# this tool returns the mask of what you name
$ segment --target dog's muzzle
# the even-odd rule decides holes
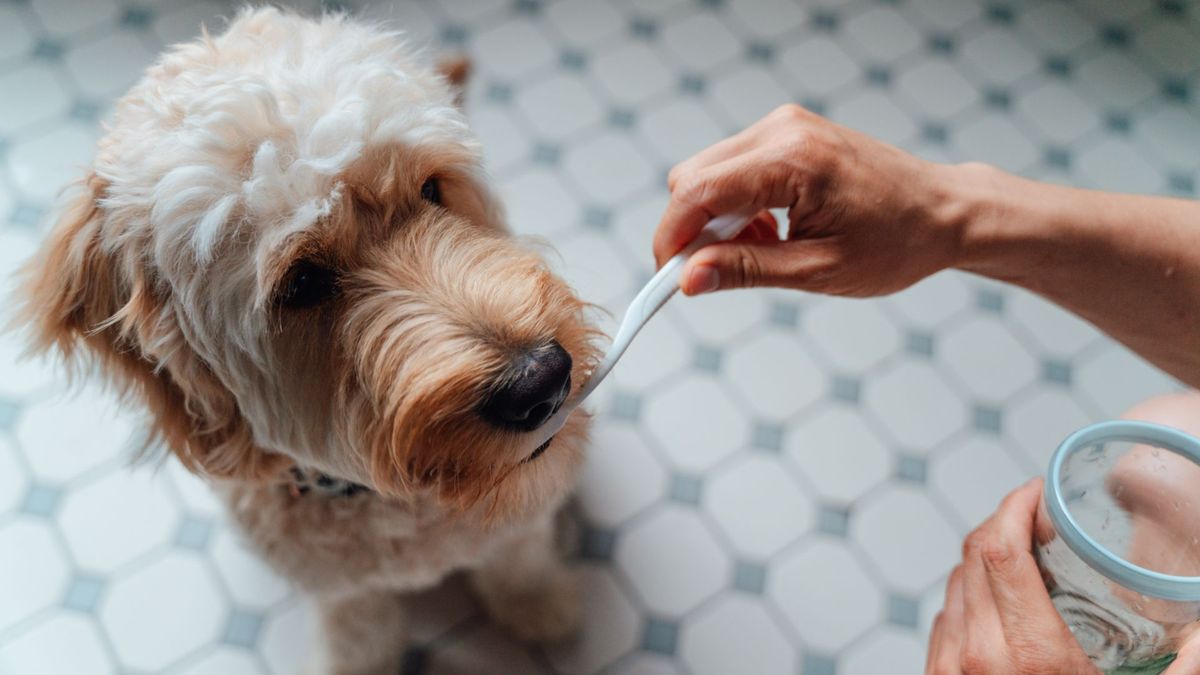
[[[537,430],[563,405],[571,391],[572,360],[570,355],[556,340],[547,344],[529,349],[518,356],[497,387],[491,391],[479,408],[479,414],[488,423],[498,428],[521,432]]]

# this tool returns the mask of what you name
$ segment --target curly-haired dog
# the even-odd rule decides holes
[[[455,570],[467,570],[487,610],[520,638],[553,640],[571,630],[578,614],[571,576],[553,550],[552,520],[580,468],[587,423],[576,416],[547,448],[531,449],[529,437],[583,379],[597,355],[582,304],[530,249],[507,234],[501,206],[483,177],[479,149],[456,102],[464,68],[434,70],[409,53],[398,35],[335,15],[313,20],[269,8],[242,12],[224,34],[175,47],[121,100],[89,174],[66,204],[40,255],[28,268],[26,313],[40,347],[59,349],[76,363],[91,363],[149,411],[154,431],[187,468],[211,478],[240,528],[268,562],[316,598],[328,640],[326,671],[342,673],[393,672],[404,647],[402,593],[431,586]]]

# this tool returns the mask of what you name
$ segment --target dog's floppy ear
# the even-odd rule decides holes
[[[152,414],[153,436],[161,439],[188,468],[215,476],[263,477],[279,470],[279,458],[254,447],[231,393],[226,390],[185,343],[180,330],[157,291],[143,259],[135,250],[104,246],[103,233],[107,217],[101,204],[107,185],[91,173],[64,198],[59,218],[40,251],[23,269],[22,309],[17,318],[30,327],[34,352],[59,351],[73,372],[93,363],[122,394],[145,405]]]
[[[454,92],[456,104],[461,108],[463,104],[466,85],[471,73],[471,62],[466,56],[452,56],[441,59],[437,65],[437,71],[451,86]]]

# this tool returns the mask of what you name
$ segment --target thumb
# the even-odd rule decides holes
[[[802,289],[813,282],[822,271],[832,268],[836,253],[831,244],[820,240],[803,240],[787,242],[773,241],[735,241],[712,244],[699,250],[691,256],[681,275],[681,291],[690,296],[721,290],[770,286]]]
[[[1184,643],[1179,650],[1175,659],[1170,666],[1163,675],[1187,675],[1200,672],[1200,639],[1200,635],[1193,633]]]

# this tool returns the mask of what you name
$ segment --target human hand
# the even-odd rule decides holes
[[[654,251],[659,266],[690,242],[710,219],[729,212],[760,212],[757,220],[736,240],[708,246],[692,255],[682,275],[682,290],[690,295],[722,289],[758,286],[778,286],[841,295],[865,297],[898,291],[954,262],[961,216],[953,195],[960,177],[954,168],[927,162],[884,143],[820,117],[794,104],[779,108],[744,131],[705,150],[673,168],[668,178],[671,200],[655,234]],[[789,223],[787,240],[780,242],[767,209],[787,207]]]
[[[944,607],[933,625],[927,658],[926,675],[1076,675],[1101,672],[1093,666],[1053,606],[1032,552],[1036,517],[1042,494],[1042,479],[1034,479],[1005,497],[996,513],[965,538],[962,563],[952,571],[947,587]],[[1193,640],[1185,643],[1164,675],[1183,675],[1200,671],[1200,642]]]

